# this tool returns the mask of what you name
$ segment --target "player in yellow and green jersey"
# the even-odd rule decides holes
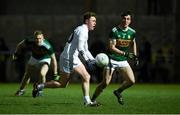
[[[131,22],[132,16],[130,11],[122,12],[120,24],[112,29],[109,36],[109,40],[108,45],[109,43],[108,51],[107,55],[108,54],[110,61],[109,65],[108,66],[104,68],[103,78],[102,82],[98,85],[93,95],[92,100],[92,101],[96,102],[96,99],[100,94],[106,87],[110,82],[111,81],[114,70],[120,71],[120,74],[122,74],[124,78],[124,80],[120,87],[112,93],[117,97],[119,103],[122,105],[124,104],[122,96],[122,92],[126,89],[133,85],[135,83],[135,79],[133,71],[129,64],[127,60],[130,59],[137,59],[137,51],[135,38],[136,34],[135,30],[130,27],[129,26]],[[131,51],[129,51],[129,49],[131,46],[133,50]]]

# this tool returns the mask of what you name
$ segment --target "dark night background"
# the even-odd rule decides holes
[[[179,48],[180,42],[180,34],[179,29],[180,21],[180,10],[178,4],[179,0],[1,0],[0,4],[0,68],[1,72],[0,78],[0,82],[15,82],[20,81],[23,71],[24,64],[27,60],[27,58],[22,59],[18,65],[11,61],[10,54],[14,51],[17,44],[27,36],[32,35],[34,30],[42,30],[47,38],[54,43],[58,58],[62,50],[69,35],[76,26],[81,24],[82,14],[87,11],[93,11],[97,13],[97,25],[95,31],[90,32],[89,45],[90,50],[92,51],[94,56],[98,53],[104,51],[110,29],[119,23],[120,15],[123,10],[131,10],[134,15],[131,27],[135,29],[137,33],[137,37],[136,37],[138,48],[138,52],[140,60],[140,65],[136,67],[132,65],[136,76],[137,82],[164,83],[180,83],[180,52]],[[111,82],[117,82],[118,78],[115,76]],[[28,54],[24,56],[28,58]]]

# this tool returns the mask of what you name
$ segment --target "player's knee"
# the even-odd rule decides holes
[[[61,88],[66,88],[69,82],[69,80],[67,79],[60,79],[59,82]]]
[[[60,88],[61,87],[62,88],[66,88],[67,86],[67,84],[61,84]]]
[[[135,84],[135,80],[129,80],[129,85],[134,85]]]
[[[40,77],[42,78],[46,77],[46,73],[40,72]]]
[[[29,79],[30,77],[28,76],[31,76],[27,73],[25,73],[23,77],[25,79]]]
[[[103,90],[105,88],[110,84],[108,82],[103,82],[102,85]]]
[[[107,85],[105,86],[109,85],[110,81],[108,80],[106,80],[105,84]]]
[[[84,78],[83,81],[85,82],[89,82],[90,80],[90,75],[84,75],[86,76],[82,78]]]
[[[106,79],[102,81],[103,86],[106,87],[109,85],[110,81],[109,79]]]

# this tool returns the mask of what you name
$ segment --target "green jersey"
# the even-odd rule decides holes
[[[54,53],[54,49],[53,47],[47,39],[44,39],[41,45],[39,46],[35,44],[35,40],[32,36],[31,38],[28,38],[24,40],[24,41],[26,45],[28,50],[32,52],[32,57],[34,57],[36,59],[40,60],[48,58],[50,58],[50,56]]]
[[[118,48],[120,50],[125,52],[128,51],[129,46],[131,42],[135,39],[135,34],[136,34],[135,30],[129,27],[125,30],[122,30],[122,29],[118,27],[114,27],[111,32],[110,31],[109,37],[112,41],[116,41],[116,48]],[[111,59],[118,61],[122,61],[127,60],[127,57],[123,56],[111,51],[108,51],[108,54]]]

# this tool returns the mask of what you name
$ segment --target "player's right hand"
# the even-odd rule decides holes
[[[136,56],[134,59],[134,64],[137,68],[139,65],[139,58]]]
[[[87,60],[86,62],[86,66],[89,73],[92,74],[96,71],[96,65],[95,60]]]
[[[17,53],[13,53],[12,55],[12,59],[13,61],[17,60],[19,56],[18,55]]]

